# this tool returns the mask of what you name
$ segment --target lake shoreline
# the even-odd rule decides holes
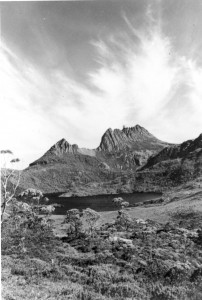
[[[112,200],[118,197],[122,197],[125,201],[129,202],[129,206],[130,208],[143,205],[150,204],[154,204],[162,203],[162,193],[157,193],[151,192],[147,193],[137,192],[135,193],[129,193],[111,194],[97,195],[93,196],[73,197],[60,197],[60,193],[46,194],[45,196],[49,198],[49,204],[56,204],[55,214],[61,215],[65,214],[67,210],[74,208],[81,210],[88,208],[88,207],[95,210],[99,212],[109,211],[113,211],[118,210]]]

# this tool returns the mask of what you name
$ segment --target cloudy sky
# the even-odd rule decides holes
[[[62,138],[86,148],[96,148],[99,144],[102,134],[109,128],[119,128],[139,124],[164,141],[179,143],[185,140],[196,138],[202,131],[202,0],[196,0],[124,0],[101,1],[31,2],[1,2],[1,47],[0,60],[1,102],[0,133],[2,149],[11,149],[22,161],[23,168],[39,157],[55,143]]]

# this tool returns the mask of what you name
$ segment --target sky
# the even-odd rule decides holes
[[[174,0],[100,0],[98,1],[67,1],[25,2],[1,2],[1,34],[0,71],[1,92],[0,113],[0,137],[1,149],[10,149],[21,161],[21,168],[24,168],[44,154],[51,146],[64,137],[69,143],[92,149],[98,147],[103,133],[109,128],[131,127],[140,124],[161,140],[173,143],[180,143],[186,140],[196,138],[202,131],[202,0]]]

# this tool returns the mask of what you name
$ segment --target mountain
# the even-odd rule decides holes
[[[59,141],[50,148],[42,157],[30,164],[30,166],[41,165],[49,164],[58,162],[62,162],[64,163],[68,161],[70,167],[72,165],[68,160],[69,157],[73,159],[74,157],[79,160],[83,160],[80,156],[80,155],[84,155],[88,156],[95,157],[95,150],[80,148],[75,144],[72,145],[64,139],[62,139]]]
[[[130,182],[135,175],[137,169],[146,163],[147,159],[152,155],[158,152],[170,144],[161,141],[155,137],[144,128],[138,125],[137,126],[126,128],[113,130],[109,129],[105,132],[101,139],[99,147],[95,149],[90,149],[80,148],[75,144],[72,145],[64,139],[60,140],[49,149],[42,157],[30,164],[29,168],[24,170],[21,179],[21,184],[25,189],[27,186],[39,189],[46,193],[71,191],[74,194],[78,194],[81,190],[87,194],[100,193],[107,193],[116,192],[121,186],[123,190],[132,191]]]
[[[92,157],[92,160],[97,160],[104,164],[113,170],[134,170],[148,160],[148,157],[169,145],[169,144],[159,140],[141,126],[137,125],[136,126],[122,129],[123,130],[115,129],[116,130],[108,129],[101,138],[101,143],[97,149],[92,149],[80,148],[75,144],[72,145],[64,139],[60,140],[47,151],[41,158],[30,164],[30,167],[36,165],[48,164],[56,162],[70,163],[68,157],[72,159],[76,158],[79,161],[84,159],[79,155]],[[73,154],[75,158],[71,158]]]
[[[135,125],[137,126],[127,128],[125,127],[121,130],[117,129],[113,130],[110,128],[106,131],[101,140],[101,142],[98,148],[96,149],[99,151],[107,151],[112,152],[122,150],[127,150],[132,149],[137,151],[141,150],[145,151],[146,150],[158,150],[169,144],[159,140],[145,129],[139,125]]]
[[[101,143],[97,149],[97,156],[102,157],[106,161],[111,164],[115,167],[122,170],[132,170],[134,171],[145,163],[151,155],[157,153],[169,144],[158,139],[150,133],[144,128],[139,125],[132,127],[125,127],[121,130],[117,129],[113,130],[111,128],[107,130],[104,134],[101,139]]]
[[[150,187],[156,187],[164,189],[167,187],[177,186],[188,181],[202,177],[202,133],[195,139],[186,141],[179,145],[177,145],[166,147],[158,153],[150,157],[144,166],[140,169],[136,178],[136,185],[146,190]]]

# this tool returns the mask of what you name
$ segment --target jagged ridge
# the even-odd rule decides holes
[[[52,153],[57,154],[55,155],[60,155],[64,153],[77,153],[78,149],[78,145],[76,144],[70,145],[72,144],[68,143],[65,139],[61,139],[61,140],[56,143],[56,144],[51,147],[49,151]]]
[[[159,140],[150,133],[144,128],[139,125],[134,126],[126,128],[125,126],[122,130],[117,129],[113,130],[109,128],[102,137],[100,145],[97,149],[91,149],[79,148],[77,144],[71,145],[68,141],[63,138],[51,147],[42,157],[30,164],[32,166],[39,164],[47,164],[54,161],[58,160],[59,157],[63,157],[67,155],[84,155],[98,158],[107,163],[109,158],[105,154],[105,152],[116,152],[116,154],[120,159],[120,156],[126,155],[126,152],[122,152],[122,150],[127,150],[127,158],[123,158],[124,160],[121,164],[117,161],[116,165],[124,169],[124,162],[130,161],[126,167],[126,168],[131,167],[131,163],[135,167],[141,165],[143,160],[144,162],[147,157],[155,152],[160,150],[169,144]],[[112,161],[111,157],[109,161]],[[115,160],[117,160],[115,156]]]
[[[161,149],[164,144],[164,147],[169,144],[163,142],[159,140],[145,129],[139,125],[137,125],[133,127],[125,127],[121,130],[117,129],[113,130],[109,128],[102,137],[101,142],[98,148],[96,149],[99,151],[110,151],[108,152],[117,151],[124,149],[145,150],[145,148],[148,150],[153,150],[156,146],[161,145]]]

